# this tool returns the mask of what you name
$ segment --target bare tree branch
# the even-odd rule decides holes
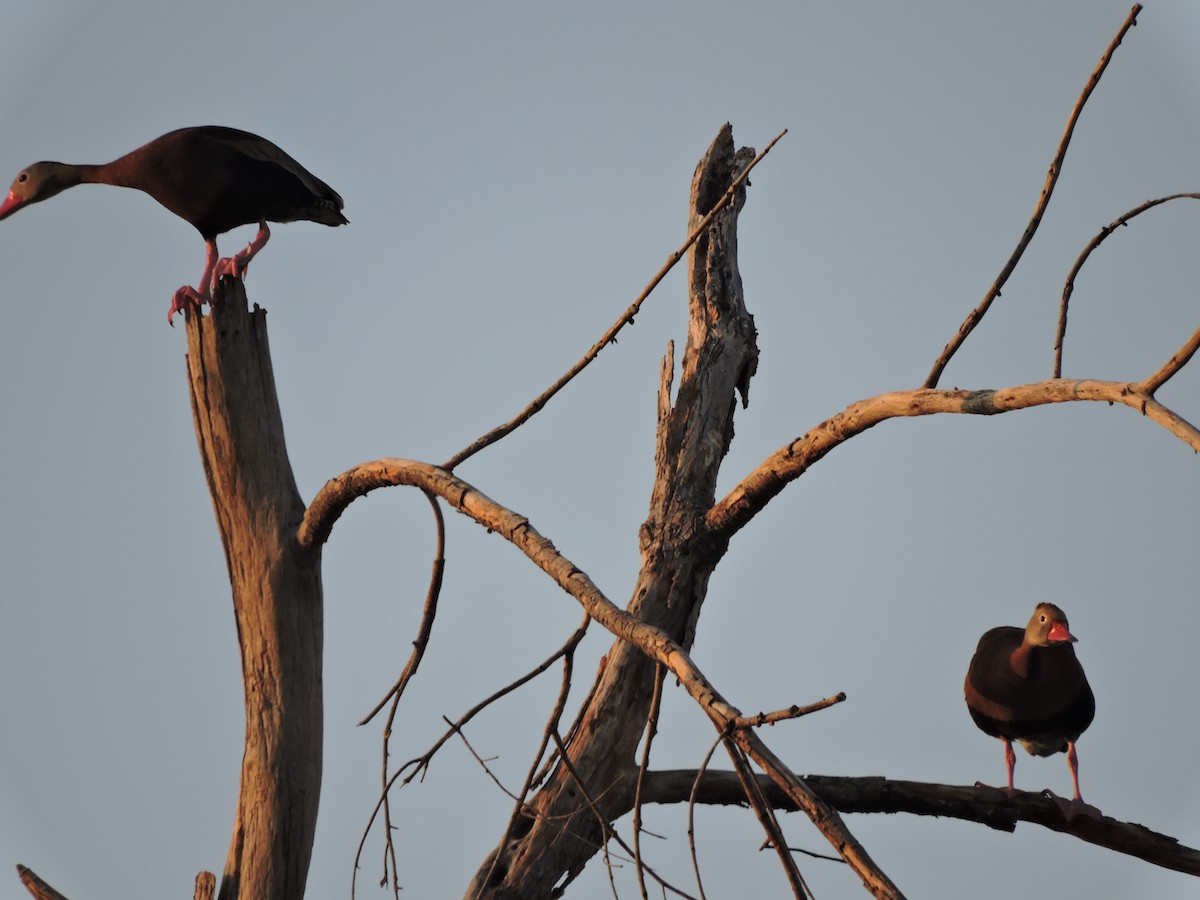
[[[648,900],[644,877],[641,853],[642,809],[641,796],[643,780],[648,769],[653,740],[657,732],[658,721],[665,671],[659,664],[656,668],[654,690],[650,710],[648,714],[642,758],[640,763],[634,797],[633,820],[633,845],[635,869],[640,891],[644,900]]]
[[[1077,259],[1065,281],[1061,299],[1059,320],[1054,347],[1055,355],[1053,378],[1061,378],[1063,345],[1067,323],[1069,299],[1072,295],[1076,278],[1090,255],[1119,227],[1124,226],[1135,217],[1155,207],[1172,200],[1185,198],[1200,199],[1200,193],[1180,193],[1151,200],[1127,212],[1102,229],[1088,244]]]
[[[786,709],[768,713],[761,712],[751,716],[740,717],[734,724],[734,728],[749,728],[775,724],[780,721],[801,717],[830,707],[846,700],[846,695],[843,691],[838,694],[812,704],[802,707],[794,705]]]
[[[1048,404],[1081,401],[1099,401],[1132,407],[1176,436],[1200,453],[1200,430],[1155,400],[1145,386],[1154,383],[1154,375],[1144,383],[1132,383],[1089,380],[1051,380],[994,390],[979,391],[922,389],[889,393],[858,401],[772,454],[709,511],[706,522],[717,538],[728,539],[789,484],[841,443],[876,425],[893,418],[941,414],[994,415]],[[1179,353],[1176,369],[1190,358],[1200,336],[1196,334]]]
[[[1127,31],[1136,25],[1136,17],[1142,8],[1140,4],[1135,4],[1088,80],[1069,117],[1055,157],[1049,168],[1045,183],[1032,216],[1014,251],[978,306],[970,312],[955,335],[935,362],[923,386],[928,389],[936,387],[944,369],[958,349],[982,319],[1016,267],[1039,227],[1060,174],[1073,132],[1083,108],[1096,86]]]
[[[767,842],[773,846],[786,874],[794,896],[800,900],[805,900],[810,894],[794,859],[787,848],[787,844],[773,810],[751,769],[742,749],[727,734],[722,741],[734,765],[735,773],[741,786],[743,798],[747,799],[767,834]]]
[[[979,823],[998,830],[1013,832],[1018,822],[1029,822],[1167,868],[1200,877],[1200,851],[1183,845],[1174,838],[1151,831],[1140,824],[1119,821],[1108,817],[1077,816],[1067,822],[1059,806],[1043,793],[1018,791],[1011,801],[997,788],[942,785],[868,777],[805,775],[804,782],[828,805],[846,813],[904,813],[955,818]],[[645,802],[662,803],[698,802],[711,804],[744,805],[746,796],[737,773],[725,771],[663,770],[647,774]],[[762,774],[757,777],[771,803],[778,809],[794,809],[794,804],[774,781]]]
[[[384,756],[386,765],[386,742],[391,733],[398,704],[409,682],[418,669],[428,643],[436,614],[445,564],[445,532],[443,515],[434,495],[424,492],[432,507],[435,519],[436,537],[436,553],[432,568],[430,582],[416,638],[413,643],[413,650],[407,663],[396,683],[378,703],[357,725],[362,726],[370,722],[390,699],[395,698],[384,732],[385,746]]]

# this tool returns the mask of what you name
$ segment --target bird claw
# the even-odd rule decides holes
[[[227,277],[238,279],[244,278],[248,270],[249,259],[244,251],[232,257],[219,259],[215,264],[211,278],[210,291],[215,292],[221,279]]]
[[[1072,821],[1075,817],[1080,815],[1100,818],[1104,815],[1098,808],[1087,803],[1078,797],[1071,800],[1061,797],[1046,789],[1041,793],[1046,797],[1054,801],[1068,823]]]
[[[986,788],[997,791],[1003,794],[1010,800],[1014,799],[1016,795],[1020,792],[1013,788],[1008,786],[1002,787],[994,786],[978,781],[977,780],[974,787],[981,788]]]
[[[168,312],[168,324],[173,327],[173,318],[176,313],[183,313],[188,306],[198,311],[204,302],[209,302],[209,298],[190,286],[186,285],[177,290],[173,296],[173,300]]]

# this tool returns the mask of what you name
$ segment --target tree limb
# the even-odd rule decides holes
[[[869,777],[806,775],[803,781],[827,804],[845,813],[903,813],[954,818],[979,823],[998,830],[1013,832],[1018,822],[1029,822],[1167,868],[1200,877],[1200,851],[1180,844],[1177,839],[1153,831],[1137,823],[1119,821],[1109,817],[1075,816],[1069,823],[1056,803],[1041,793],[1019,791],[1011,801],[996,788],[943,785]],[[696,770],[663,770],[648,772],[643,801],[664,804],[695,802],[722,805],[745,805],[746,796],[736,772],[707,770],[698,779]],[[796,808],[786,794],[764,774],[757,777],[771,803],[782,810]]]
[[[1200,430],[1154,399],[1150,389],[1158,375],[1139,383],[1086,380],[1051,380],[993,390],[980,391],[924,389],[889,393],[858,401],[772,454],[710,510],[706,520],[716,539],[728,540],[789,483],[801,476],[814,464],[843,442],[889,419],[940,414],[993,415],[1049,404],[1082,401],[1099,401],[1131,407],[1163,427],[1200,453]],[[1174,371],[1185,362],[1200,344],[1200,331],[1176,354]]]

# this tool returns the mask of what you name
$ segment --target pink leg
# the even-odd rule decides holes
[[[1064,815],[1065,819],[1069,822],[1077,815],[1086,815],[1098,818],[1103,816],[1099,809],[1083,801],[1080,793],[1078,777],[1078,760],[1074,742],[1068,742],[1067,757],[1068,764],[1072,779],[1074,794],[1073,800],[1068,801],[1055,795],[1049,791],[1044,792],[1055,801]]]
[[[1016,757],[1010,740],[1003,739],[1005,746],[1005,756],[1007,775],[1007,787],[1003,788],[994,788],[1005,794],[1009,799],[1013,798],[1016,792],[1014,789],[1014,772]],[[991,787],[981,782],[976,782],[976,787]]]
[[[198,310],[202,303],[211,302],[210,284],[213,280],[213,271],[217,264],[219,255],[215,240],[206,242],[206,259],[205,268],[197,288],[186,285],[178,289],[174,294],[172,304],[168,313],[168,322],[173,328],[173,316],[178,312],[183,312],[188,306],[192,306]]]
[[[260,220],[258,232],[246,249],[232,257],[218,260],[214,269],[211,273],[210,290],[215,290],[219,279],[226,276],[240,278],[244,276],[252,259],[265,245],[269,239],[270,232],[265,220]]]

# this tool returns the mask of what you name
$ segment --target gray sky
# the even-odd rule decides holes
[[[440,461],[521,407],[588,348],[682,240],[692,167],[725,120],[752,147],[791,130],[755,175],[741,226],[741,267],[763,357],[720,484],[727,489],[777,447],[859,398],[914,386],[1006,260],[1029,217],[1069,111],[1129,4],[1084,0],[1054,3],[459,4],[10,4],[0,71],[0,179],[39,159],[103,163],[174,127],[219,122],[271,138],[343,194],[351,226],[282,225],[250,271],[249,297],[266,308],[291,458],[304,497],[353,464],[385,455]],[[133,871],[144,896],[187,896],[197,870],[221,870],[232,826],[243,731],[240,676],[225,568],[192,430],[184,370],[185,335],[163,323],[172,290],[200,275],[204,247],[192,228],[134,191],[85,186],[0,223],[0,715],[0,897],[24,896],[10,866],[23,861],[72,898],[123,898]],[[1079,743],[1083,796],[1109,814],[1200,844],[1194,703],[1196,455],[1130,409],[1077,405],[983,419],[952,417],[886,423],[843,446],[790,488],[737,537],[711,583],[694,658],[730,700],[749,713],[847,692],[848,703],[765,734],[797,772],[876,775],[954,784],[1003,779],[1002,745],[974,729],[962,701],[961,680],[979,634],[997,624],[1023,624],[1041,599],[1066,609],[1099,704],[1096,721]],[[1042,231],[988,318],[945,373],[944,387],[993,388],[1048,378],[1062,278],[1098,227],[1152,196],[1200,189],[1200,8],[1180,0],[1148,3],[1084,113]],[[613,348],[529,426],[462,467],[458,474],[532,520],[617,603],[626,603],[639,564],[636,535],[649,501],[658,364],[668,340],[685,338],[686,298],[675,273]],[[353,856],[379,783],[379,727],[354,727],[396,677],[412,641],[433,545],[425,500],[394,489],[354,504],[326,548],[326,770],[309,897],[347,897]],[[450,719],[547,656],[581,619],[580,610],[509,545],[452,515],[443,605],[430,652],[402,712],[393,761],[420,755]],[[849,826],[910,897],[1195,897],[1195,881],[1026,824],[1010,836],[965,823],[901,816],[849,816]],[[1197,326],[1199,204],[1180,202],[1151,212],[1107,241],[1077,282],[1065,360],[1066,376],[1137,380],[1157,368]],[[404,897],[457,896],[500,834],[511,806],[459,744],[448,745],[425,782],[396,796]],[[697,824],[709,897],[786,896],[786,884],[750,813],[704,811]],[[468,734],[509,788],[519,785],[559,679],[553,673],[478,721]],[[713,737],[707,721],[677,689],[668,695],[657,766],[697,766]],[[650,809],[649,861],[688,888],[683,808]],[[1065,759],[1019,755],[1017,787],[1070,791]],[[819,897],[856,896],[857,879],[836,863],[799,861]],[[1200,369],[1189,369],[1161,392],[1161,399],[1195,422]],[[370,839],[359,896],[377,896],[382,841]],[[597,628],[577,665],[581,691],[609,642]],[[794,846],[827,849],[806,819],[785,819]],[[598,861],[582,877],[576,897],[609,896]],[[630,866],[617,872],[622,898],[636,895]],[[232,252],[253,232],[245,228],[221,241]]]

